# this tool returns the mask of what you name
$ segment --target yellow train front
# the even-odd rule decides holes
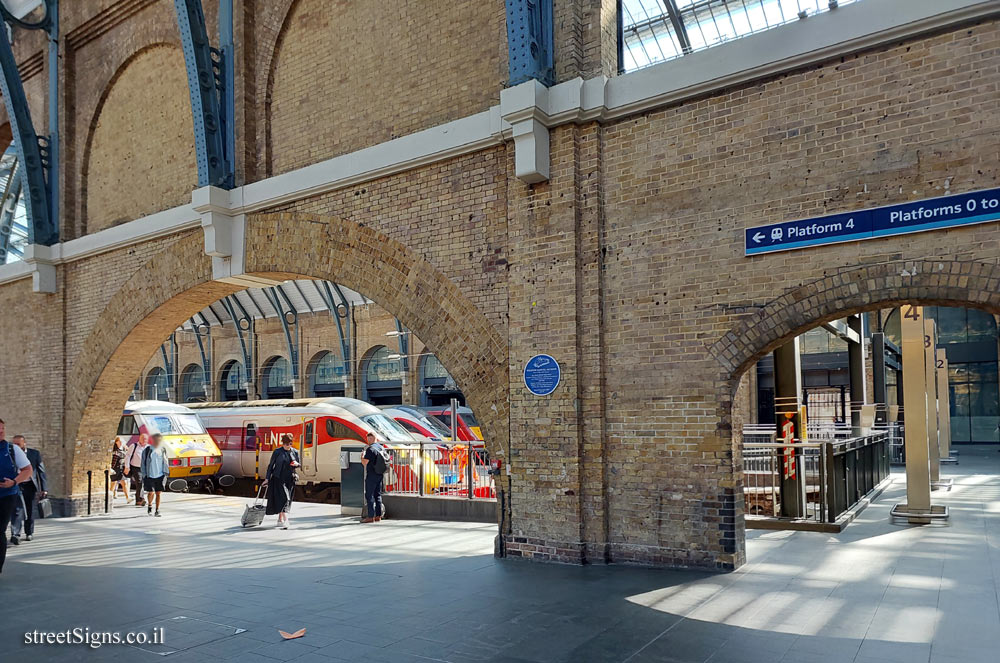
[[[168,488],[173,491],[184,491],[203,484],[212,489],[217,481],[220,485],[231,485],[232,477],[219,475],[222,465],[222,453],[194,411],[181,405],[157,401],[139,401],[127,403],[118,427],[118,437],[125,444],[138,443],[141,434],[151,435],[158,433],[162,436],[162,443],[166,449],[169,468]]]

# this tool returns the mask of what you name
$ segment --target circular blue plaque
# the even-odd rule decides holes
[[[528,360],[524,367],[524,382],[528,390],[533,394],[539,396],[546,396],[554,392],[558,386],[561,376],[561,372],[558,362],[548,354],[539,354]]]

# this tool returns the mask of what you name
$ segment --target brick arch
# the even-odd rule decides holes
[[[309,214],[281,213],[247,216],[245,273],[275,280],[310,278],[333,280],[376,301],[424,341],[450,370],[483,423],[491,453],[506,457],[509,444],[508,411],[507,344],[499,332],[458,286],[413,251],[379,231],[343,219]],[[201,308],[242,288],[211,280],[211,263],[204,254],[202,234],[196,230],[183,236],[154,255],[112,297],[96,319],[80,354],[73,361],[67,388],[66,437],[76,441],[66,461],[72,471],[65,487],[68,494],[84,492],[87,469],[104,469],[107,445],[131,388],[150,355],[166,336]]]
[[[106,104],[112,93],[124,76],[137,61],[156,49],[169,49],[179,56],[183,65],[183,53],[178,44],[168,41],[153,41],[129,54],[112,73],[103,87],[89,115],[89,119],[80,162],[80,202],[79,206],[78,231],[80,235],[94,231],[91,227],[91,198],[89,189],[91,182],[91,163],[95,137],[101,117],[106,108]],[[196,175],[196,163],[194,159],[194,141],[193,130],[186,136],[191,143],[192,157],[189,164],[191,172]],[[181,122],[191,121],[189,104],[186,113],[181,116]],[[182,183],[186,193],[196,182],[196,177],[190,182]],[[156,200],[158,210],[169,206],[167,201]],[[100,167],[111,168],[112,164],[100,164]],[[186,70],[181,69],[186,81]],[[183,89],[187,90],[186,83]]]
[[[906,304],[955,306],[977,308],[996,313],[1000,312],[1000,266],[985,262],[948,260],[926,260],[922,261],[892,261],[837,271],[786,291],[763,305],[754,313],[746,316],[709,347],[709,355],[714,359],[717,424],[715,435],[719,441],[730,441],[726,462],[731,465],[733,483],[723,489],[721,499],[737,518],[735,540],[736,567],[745,562],[745,549],[743,545],[743,486],[740,444],[742,435],[738,412],[734,405],[742,376],[755,362],[787,341],[823,323],[851,314]]]
[[[735,381],[756,361],[789,340],[820,324],[855,313],[896,306],[905,303],[979,308],[995,314],[1000,312],[1000,266],[991,263],[955,260],[924,260],[884,262],[836,272],[787,291],[763,305],[757,312],[747,316],[710,347],[710,352],[720,364],[725,377]]]
[[[256,47],[259,53],[254,81],[255,91],[263,93],[255,96],[257,100],[254,115],[255,119],[259,122],[256,137],[256,162],[253,166],[256,172],[266,176],[270,176],[270,128],[271,120],[270,107],[274,69],[282,38],[286,32],[286,25],[294,7],[301,0],[280,0],[262,9],[269,14],[260,23],[264,26]],[[269,26],[277,26],[276,30]]]

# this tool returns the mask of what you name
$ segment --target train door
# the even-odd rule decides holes
[[[307,480],[311,480],[315,478],[317,474],[317,468],[319,448],[316,431],[316,422],[315,418],[303,419],[302,426],[302,430],[299,442],[299,454],[302,465],[300,475]]]
[[[259,467],[258,475],[262,476],[266,470],[266,463],[261,457],[265,451],[262,447],[264,441],[261,436],[257,422],[244,421],[242,425],[241,472],[243,476],[255,477],[255,470]]]

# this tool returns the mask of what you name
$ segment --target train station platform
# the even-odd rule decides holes
[[[903,475],[842,534],[762,531],[748,533],[748,564],[730,575],[617,567],[570,567],[492,558],[493,525],[392,520],[365,526],[328,505],[296,504],[290,531],[275,530],[271,517],[262,529],[242,530],[238,521],[246,500],[222,496],[167,495],[162,518],[147,518],[144,508],[120,507],[111,515],[40,522],[35,540],[11,549],[0,585],[0,598],[24,608],[8,612],[0,628],[2,660],[198,662],[236,660],[246,663],[345,661],[427,662],[669,661],[725,663],[871,663],[888,662],[969,663],[995,660],[1000,647],[1000,455],[995,447],[961,448],[961,464],[944,468],[955,479],[953,491],[934,496],[953,514],[946,525],[917,528],[889,522],[889,508],[904,497]],[[143,646],[25,645],[25,633],[77,628],[126,633],[163,629],[164,643]],[[305,636],[284,642],[277,631],[303,629]]]

